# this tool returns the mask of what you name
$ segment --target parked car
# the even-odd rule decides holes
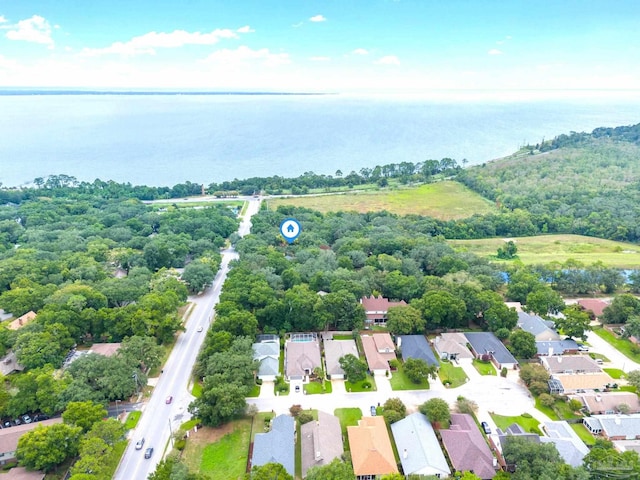
[[[21,417],[23,422],[26,424],[28,424],[32,423],[33,420],[32,419],[28,414],[26,414]]]
[[[295,385],[295,392],[298,393],[300,392],[300,385]]]
[[[143,436],[136,444],[135,447],[136,450],[140,450],[142,449],[145,442],[145,440]]]
[[[483,421],[482,423],[481,421],[481,425],[485,434],[491,434],[491,430],[487,422]]]
[[[147,459],[151,458],[152,455],[154,450],[153,447],[150,447],[146,449],[144,456],[145,459]]]
[[[12,422],[17,426],[22,424],[22,420],[18,417],[19,418],[17,418]]]
[[[377,415],[377,411],[375,406],[373,404],[370,408],[370,411],[372,416],[376,416]]]
[[[587,352],[589,351],[589,347],[583,344],[578,344],[578,350],[583,352]]]
[[[197,329],[197,332],[201,332],[203,331],[203,327],[201,326],[200,325]]]
[[[167,397],[165,401],[166,404],[171,404],[173,399],[173,398],[171,395]]]

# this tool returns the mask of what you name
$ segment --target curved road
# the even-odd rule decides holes
[[[222,260],[220,269],[214,280],[212,288],[197,296],[190,297],[193,306],[186,324],[186,331],[180,334],[159,378],[152,395],[144,407],[142,416],[135,430],[131,432],[130,441],[113,478],[117,480],[144,480],[155,470],[169,444],[171,433],[190,417],[187,409],[193,398],[188,389],[192,369],[205,337],[205,333],[212,322],[214,306],[218,303],[222,286],[229,271],[229,263],[239,257],[232,247],[222,251]],[[260,199],[250,198],[246,211],[238,231],[241,236],[248,234],[251,227],[250,218],[260,209]],[[146,439],[143,448],[139,450],[134,449],[136,442],[142,438]],[[151,459],[144,459],[145,450],[150,447],[154,449]],[[165,403],[170,395],[174,398],[170,404]],[[198,327],[203,327],[203,331],[198,333]]]

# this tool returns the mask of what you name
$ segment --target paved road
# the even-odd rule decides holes
[[[221,267],[211,287],[202,294],[189,299],[193,305],[186,324],[186,331],[180,334],[159,378],[150,399],[143,408],[143,414],[135,431],[131,432],[131,439],[114,476],[116,480],[146,479],[162,458],[172,432],[191,416],[186,410],[193,399],[188,389],[192,369],[205,337],[205,333],[211,323],[215,304],[219,301],[220,292],[229,270],[229,263],[239,257],[234,249],[230,248],[223,251]],[[242,236],[250,232],[250,217],[259,211],[260,199],[249,199],[247,210],[237,232]],[[149,447],[155,448],[151,459],[144,459],[144,452]],[[141,438],[146,439],[142,450],[135,450],[135,443]],[[169,396],[174,397],[170,404],[165,403]],[[200,326],[204,328],[202,332],[196,331]]]

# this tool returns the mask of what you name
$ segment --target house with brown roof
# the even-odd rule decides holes
[[[292,334],[290,339],[285,344],[285,372],[287,380],[297,380],[308,381],[309,377],[313,372],[315,368],[321,368],[321,357],[319,341],[316,333],[310,334]]]
[[[594,315],[595,319],[599,319],[602,315],[604,310],[610,304],[602,299],[593,299],[579,299],[577,302],[585,311],[590,312]]]
[[[482,434],[471,416],[467,414],[455,414],[451,414],[450,428],[446,430],[440,430],[442,441],[453,467],[458,471],[471,471],[483,480],[490,480],[496,475],[497,462]]]
[[[23,467],[15,467],[10,469],[6,476],[7,476],[7,479],[14,480],[43,480],[45,477],[45,473],[38,471],[34,471],[28,470]],[[0,478],[4,478],[1,475]]]
[[[443,333],[436,337],[434,341],[434,347],[441,360],[466,360],[471,361],[474,357],[474,356],[467,346],[468,342],[464,334],[459,332],[450,332],[446,333]]]
[[[362,344],[370,371],[375,375],[384,375],[390,370],[389,361],[396,359],[395,350],[395,346],[389,333],[377,333],[371,334],[361,335]]]
[[[574,373],[578,374],[587,373],[601,373],[602,371],[601,367],[591,357],[584,355],[560,355],[556,356],[545,356],[539,357],[541,363],[548,372],[552,374],[569,373],[569,374]]]
[[[390,307],[399,306],[407,306],[407,304],[404,300],[397,302],[390,301],[390,300],[381,296],[372,296],[368,297],[362,297],[360,301],[365,311],[367,325],[386,325],[388,310]]]
[[[7,325],[8,330],[17,330],[28,324],[36,318],[37,314],[33,311],[30,311],[14,320]]]
[[[637,394],[632,392],[591,392],[587,393],[581,393],[570,396],[582,402],[585,407],[591,415],[610,414],[621,413],[620,405],[625,405],[628,407],[623,407],[626,413],[640,413],[640,401]]]
[[[326,339],[323,340],[325,363],[325,369],[327,376],[331,379],[345,379],[345,373],[340,365],[339,360],[346,355],[351,354],[358,358],[359,356],[358,350],[355,341],[351,339],[345,340],[340,340]]]
[[[373,480],[383,475],[399,472],[384,418],[380,416],[372,417],[366,416],[360,420],[358,426],[348,426],[347,430],[354,472],[357,480]]]
[[[38,422],[34,422],[27,424],[23,424],[7,428],[0,429],[0,465],[4,465],[17,462],[15,454],[17,449],[18,441],[22,435],[34,429],[38,426],[48,426],[62,422],[62,418],[54,418]]]
[[[603,390],[609,385],[615,383],[613,379],[607,374],[603,372],[597,373],[572,374],[566,373],[552,375],[549,384],[551,394],[565,394],[580,393],[588,391]]]
[[[318,411],[318,420],[309,422],[301,426],[300,434],[301,452],[302,477],[305,477],[309,468],[316,466],[321,466],[329,464],[333,459],[338,458],[344,453],[343,448],[343,442],[340,422],[338,418],[322,411]]]

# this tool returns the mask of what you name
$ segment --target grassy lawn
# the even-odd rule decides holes
[[[495,376],[497,373],[495,368],[491,362],[485,362],[477,359],[473,359],[473,365],[478,372],[482,375],[491,375]]]
[[[353,383],[345,380],[345,388],[347,392],[364,392],[375,391],[377,390],[375,380],[373,376],[367,375],[366,379],[359,382]],[[363,384],[368,381],[371,384],[370,387],[367,387]]]
[[[199,398],[202,396],[203,388],[201,382],[194,382],[193,387],[191,392],[194,397]]]
[[[622,379],[626,378],[626,375],[624,371],[620,369],[610,368],[604,368],[603,371],[610,375],[613,379]]]
[[[593,359],[600,359],[604,362],[608,362],[610,361],[609,358],[604,355],[597,353],[589,353],[589,356]]]
[[[250,441],[251,419],[247,418],[231,422],[228,426],[217,429],[206,428],[199,431],[202,435],[197,434],[190,437],[182,457],[191,472],[198,472],[214,478],[242,479],[245,472],[248,455],[248,450]]]
[[[497,427],[504,431],[511,425],[515,423],[519,425],[526,431],[531,433],[542,434],[538,428],[540,422],[536,419],[532,417],[521,416],[503,416],[492,413],[490,414]]]
[[[593,332],[606,341],[619,351],[632,360],[640,363],[640,354],[634,352],[637,347],[628,340],[626,339],[617,338],[614,334],[603,328],[594,328]]]
[[[475,214],[484,214],[496,211],[493,203],[483,198],[459,183],[452,181],[443,181],[414,187],[382,190],[366,192],[355,192],[331,195],[309,196],[268,200],[268,208],[274,210],[281,205],[292,205],[310,208],[324,213],[339,211],[355,211],[361,213],[386,210],[399,215],[413,214],[427,216],[445,220],[467,218]]]
[[[129,430],[135,428],[139,420],[141,415],[141,411],[131,411],[127,416],[126,420],[124,425],[126,430]]]
[[[583,442],[588,446],[595,445],[595,437],[588,431],[584,425],[580,423],[581,424],[569,424],[574,430]]]
[[[248,398],[252,398],[259,397],[261,386],[256,384],[257,385],[254,385],[247,396]]]
[[[334,415],[339,418],[341,426],[344,443],[344,448],[346,452],[349,448],[347,433],[347,426],[357,426],[359,421],[362,417],[362,411],[358,408],[339,408],[334,411]]]
[[[354,340],[353,335],[334,335],[333,338],[335,340]]]
[[[397,371],[392,373],[392,376],[390,382],[392,390],[408,390],[429,389],[430,385],[428,379],[425,379],[421,382],[417,384],[411,381],[406,375],[403,370],[403,365],[401,365]]]
[[[564,262],[570,258],[588,265],[601,260],[607,267],[624,268],[638,268],[640,264],[640,249],[638,245],[584,236],[563,234],[564,235],[547,235],[513,238],[518,248],[517,256],[525,265],[538,264],[547,264],[553,262]],[[505,243],[501,237],[477,240],[452,240],[448,242],[457,249],[474,253],[480,256],[497,261],[496,254],[498,248]]]
[[[582,418],[582,416],[576,414],[570,410],[568,402],[565,402],[561,400],[556,401],[552,408],[544,406],[540,402],[538,398],[536,398],[535,403],[536,409],[548,416],[552,420],[566,420],[573,419]]]
[[[319,394],[332,393],[332,386],[331,382],[327,380],[321,383],[314,381],[304,385],[304,391],[308,394]]]
[[[438,374],[443,384],[446,386],[448,381],[450,388],[454,388],[465,384],[468,378],[464,371],[461,367],[454,366],[451,362],[443,361],[440,364],[440,368]]]

